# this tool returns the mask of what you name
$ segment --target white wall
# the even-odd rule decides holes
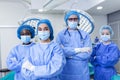
[[[95,38],[97,35],[99,38],[99,30],[102,25],[106,25],[107,23],[107,16],[105,15],[90,15],[94,18],[95,22],[95,27],[93,33],[91,34],[91,38],[93,42]]]
[[[12,24],[17,25],[19,24],[17,24],[19,19],[23,18],[24,15],[28,15],[27,14],[28,9],[27,8],[26,9],[24,5],[23,7],[23,5],[19,3],[13,4],[13,2],[6,2],[8,1],[2,2],[1,0],[0,5],[0,25],[14,25]]]
[[[0,12],[1,10],[0,15],[0,45],[1,43],[0,48],[0,52],[1,56],[0,54],[1,59],[0,61],[2,62],[2,66],[3,68],[6,67],[6,61],[7,53],[8,55],[10,49],[15,45],[19,43],[19,41],[16,36],[16,29],[18,25],[18,20],[22,18],[25,14],[27,10],[22,4],[17,3],[16,5],[11,2],[2,2],[1,0],[0,5]]]
[[[13,4],[14,3],[9,3],[5,4],[4,1],[2,4],[0,1],[0,12],[1,10],[0,15],[0,45],[1,43],[0,47],[0,51],[2,62],[2,68],[5,68],[6,66],[6,58],[11,48],[17,44],[21,43],[19,42],[21,41],[17,39],[16,34],[16,30],[18,26],[18,21],[22,19],[23,17],[32,16],[39,16],[41,18],[46,18],[51,20],[54,30],[55,35],[54,33],[55,37],[59,31],[62,30],[63,26],[64,28],[64,14],[30,14],[32,13],[28,12],[28,9],[23,6],[23,5],[19,3]],[[92,38],[93,39],[97,34],[98,36],[98,31],[100,26],[104,24],[107,24],[107,20],[106,16],[102,16],[92,15],[95,20],[95,29],[91,36]]]
[[[25,8],[22,4],[18,3],[14,4],[10,2],[5,3],[3,2],[1,3],[0,1],[0,11],[1,9],[0,16],[0,45],[1,43],[0,48],[1,60],[0,60],[2,63],[2,68],[5,68],[6,66],[6,58],[9,53],[10,49],[15,46],[15,45],[20,43],[20,41],[16,36],[16,32],[17,28],[19,25],[18,26],[18,21],[25,17],[32,16],[39,16],[41,18],[46,18],[51,20],[54,30],[55,36],[56,36],[60,29],[61,30],[63,28],[64,24],[63,18],[63,14],[32,14],[29,12],[28,12],[27,8]]]
[[[6,59],[7,55],[12,47],[13,47],[20,42],[17,38],[16,35],[16,28],[8,27],[10,28],[0,28],[0,36],[1,34],[0,39],[1,43],[0,41],[1,46],[0,44],[1,48],[0,46],[1,54],[2,66],[5,67],[6,63]]]

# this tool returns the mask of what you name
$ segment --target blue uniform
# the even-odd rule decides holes
[[[94,80],[111,80],[111,77],[116,74],[116,70],[115,70],[114,66],[117,62],[119,58],[118,56],[119,52],[119,50],[117,46],[117,45],[112,42],[108,45],[105,45],[102,43],[99,44],[94,47],[93,52],[91,56],[90,60],[93,65],[95,69],[94,76]]]
[[[62,70],[64,65],[65,65],[65,58],[63,54],[63,52],[59,45],[57,44],[53,41],[49,42],[51,43],[44,43],[46,44],[40,43],[39,43],[35,45],[31,48],[30,53],[29,61],[35,66],[35,70],[33,72],[31,71],[27,72],[27,71],[22,73],[27,74],[31,73],[29,74],[33,74],[31,75],[26,76],[25,75],[26,80],[53,80],[59,80],[58,76]],[[28,76],[29,76],[29,79],[28,78]]]
[[[8,69],[13,70],[11,71],[15,71],[15,75],[14,79],[17,80],[26,80],[22,77],[21,72],[21,67],[24,59],[28,57],[30,52],[30,46],[31,48],[34,44],[35,46],[35,43],[32,43],[28,45],[21,45],[23,44],[18,45],[11,50],[7,58],[7,61],[6,61]]]
[[[80,31],[76,30],[68,30],[68,31],[67,33],[65,28],[64,30],[63,30],[59,33],[57,37],[57,41],[63,48],[64,53],[66,57],[66,64],[60,76],[60,79],[63,80],[89,80],[89,71],[88,64],[88,60],[91,54],[92,53],[83,52],[85,53],[81,53],[75,54],[77,53],[73,50],[76,48],[91,47],[92,47],[91,41],[89,35],[83,31],[79,30]]]

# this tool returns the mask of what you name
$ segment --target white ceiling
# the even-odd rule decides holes
[[[99,4],[105,0],[69,0],[69,1],[55,8],[55,9],[59,10],[63,10],[66,9],[64,10],[69,9],[74,9],[87,10]]]
[[[105,0],[105,1],[87,10],[87,12],[91,13],[92,14],[99,14],[97,15],[102,14],[107,14],[120,10],[120,0]],[[97,10],[96,7],[98,6],[103,6],[103,9],[101,10]]]
[[[106,1],[102,0],[65,0],[68,2],[64,3],[63,3],[59,5],[54,7],[55,8],[47,12],[44,12],[42,13],[48,13],[48,12],[51,13],[62,13],[66,10],[71,9],[77,9],[84,10],[92,14],[96,14],[100,15],[101,14],[103,15],[108,14],[114,12],[118,10],[120,10],[120,0],[104,0]],[[14,3],[19,2],[20,4],[20,2],[25,5],[27,5],[27,6],[31,11],[32,12],[37,12],[38,14],[38,9],[42,9],[42,6],[45,1],[49,1],[47,0],[0,0],[1,3],[1,1],[4,2],[10,2]],[[103,6],[103,9],[101,10],[97,10],[96,7],[98,6]]]
[[[100,1],[96,0],[52,0],[51,1],[53,1],[47,5],[49,6],[51,6],[47,8],[50,8],[51,7],[52,8],[50,9],[47,10],[50,10],[49,12],[51,12],[51,10],[52,9],[52,11],[54,13],[58,12],[57,13],[62,11],[62,12],[66,10],[73,9],[83,10],[87,10],[99,4],[105,0],[98,0]],[[36,10],[39,9],[47,9],[45,8],[43,8],[45,2],[49,1],[51,0],[46,0],[31,0],[31,7],[32,11],[34,8],[34,12],[36,8]],[[57,5],[53,6],[55,5],[53,4],[59,4]],[[61,2],[63,1],[64,3]]]

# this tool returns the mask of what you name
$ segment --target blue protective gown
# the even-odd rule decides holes
[[[83,52],[85,53],[80,53],[76,54],[74,50],[76,48],[90,47],[90,49],[92,45],[91,42],[89,35],[83,31],[79,30],[80,32],[80,33],[76,30],[75,31],[71,30],[67,30],[70,32],[66,32],[66,29],[63,30],[59,33],[57,37],[57,41],[63,48],[64,53],[66,57],[66,64],[60,76],[60,79],[63,80],[89,80],[89,71],[88,64],[88,60],[91,54],[92,53]],[[80,35],[80,34],[81,33],[82,37],[82,39]]]
[[[15,71],[15,75],[14,80],[26,80],[22,77],[21,72],[21,67],[24,59],[28,57],[30,52],[30,46],[31,48],[34,44],[35,46],[35,43],[32,43],[28,45],[23,45],[21,44],[14,47],[10,52],[7,58],[7,61],[6,61],[8,69],[14,71]],[[15,61],[16,60],[11,60],[11,58],[15,58],[17,60]]]
[[[112,42],[108,45],[103,45],[105,44],[101,43],[97,45],[93,48],[93,52],[91,56],[90,60],[93,65],[95,69],[94,76],[94,80],[111,80],[111,77],[116,74],[116,69],[115,71],[114,65],[118,62],[119,56],[118,57],[119,53],[119,50],[117,46],[117,45]]]
[[[30,53],[29,61],[35,66],[35,70],[33,71],[28,71],[22,73],[27,74],[31,74],[23,77],[27,78],[25,79],[28,80],[59,80],[58,76],[61,72],[63,70],[63,66],[64,66],[66,62],[65,58],[63,54],[63,51],[58,44],[57,45],[54,41],[50,41],[52,42],[45,44],[39,43],[35,45],[33,45],[35,46],[31,48]],[[29,75],[29,79],[28,77]]]

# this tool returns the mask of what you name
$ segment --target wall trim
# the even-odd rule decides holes
[[[0,28],[11,28],[14,27],[12,28],[17,27],[20,25],[0,25]]]

